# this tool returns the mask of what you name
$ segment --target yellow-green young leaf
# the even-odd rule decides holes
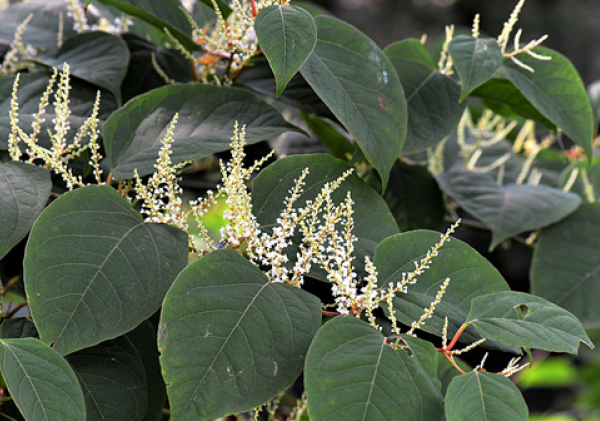
[[[61,355],[39,340],[32,338],[0,339],[0,370],[7,385],[12,398],[27,421],[87,421],[84,399],[82,391],[73,369]]]
[[[423,309],[429,307],[434,300],[441,285],[447,277],[451,279],[446,293],[433,315],[421,328],[425,331],[441,337],[445,316],[449,319],[448,336],[452,337],[466,319],[473,298],[481,294],[504,291],[508,291],[509,287],[499,272],[473,248],[459,240],[453,238],[438,251],[439,255],[433,258],[431,267],[418,277],[416,284],[408,286],[408,293],[398,293],[393,303],[397,319],[402,323],[409,325],[423,314]],[[419,263],[440,239],[440,233],[426,230],[417,230],[388,237],[376,247],[374,263],[378,271],[378,285],[383,288],[390,283],[395,284],[401,281],[403,272],[409,273],[415,270],[415,262]],[[460,337],[469,343],[482,338],[474,328],[469,328]],[[486,342],[485,346],[495,349],[519,353],[516,349],[492,341]],[[387,307],[383,307],[387,315]]]
[[[472,300],[471,307],[466,323],[475,327],[482,336],[513,346],[540,349],[552,352],[565,352],[576,354],[581,341],[591,348],[594,347],[579,320],[572,314],[566,310],[542,298],[526,293],[509,291],[486,294],[477,297]]]
[[[275,76],[277,84],[277,98],[281,95],[286,86],[292,78],[300,69],[315,48],[317,40],[317,30],[315,22],[310,13],[300,7],[281,5],[274,5],[263,9],[259,12],[255,20],[254,27],[261,48],[267,58]]]
[[[490,38],[475,38],[465,35],[460,35],[452,39],[448,46],[448,50],[451,56],[453,64],[459,74],[461,81],[461,92],[460,99],[461,103],[468,96],[471,91],[491,78],[501,66],[503,58],[501,50],[496,39]]]
[[[141,358],[127,335],[112,340],[106,341],[93,347],[82,350],[65,357],[75,372],[83,390],[87,416],[86,421],[141,421],[145,414],[148,402],[145,371]]]
[[[408,127],[406,141],[402,148],[402,153],[412,153],[426,150],[439,142],[455,130],[460,120],[466,105],[459,103],[460,91],[459,85],[448,77],[438,72],[435,64],[427,51],[419,40],[409,39],[392,44],[385,49],[385,53],[389,58],[397,72],[406,96],[408,107]]]
[[[51,67],[62,69],[64,62],[68,63],[70,67],[70,74],[106,90],[112,93],[121,104],[121,86],[127,72],[130,55],[127,46],[121,37],[104,32],[85,32],[72,37],[66,40],[58,51],[53,54],[43,55],[36,57],[35,61]]]
[[[301,69],[301,74],[338,119],[356,140],[367,158],[382,177],[384,191],[387,184],[391,167],[399,155],[406,138],[407,124],[407,106],[403,90],[394,67],[375,43],[355,28],[348,24],[329,16],[318,16],[315,20],[317,24],[318,41],[314,51]]]
[[[157,28],[162,32],[164,28],[167,28],[173,37],[177,39],[188,51],[200,50],[202,48],[191,39],[191,35],[192,29],[186,16],[180,9],[181,5],[180,0],[163,0],[159,1],[145,0],[96,0],[99,2],[115,8],[128,15],[136,17]]]
[[[515,85],[521,92],[542,114],[563,131],[578,145],[583,148],[587,155],[591,160],[594,118],[592,108],[583,83],[571,62],[563,55],[550,49],[539,47],[534,50],[538,54],[551,57],[551,60],[539,60],[527,54],[520,54],[515,57],[526,65],[532,68],[534,72],[523,68],[506,58],[499,72]]]
[[[549,225],[565,217],[576,209],[582,201],[578,195],[541,185],[518,184],[498,185],[496,180],[490,175],[472,172],[461,169],[455,169],[448,172],[435,175],[441,190],[456,200],[462,208],[476,217],[490,228],[492,232],[490,251],[503,241],[515,235]]]
[[[244,89],[198,84],[170,85],[150,91],[135,98],[111,115],[103,127],[104,145],[114,178],[118,180],[133,178],[134,168],[140,176],[153,173],[159,151],[162,146],[161,142],[175,114],[180,116],[173,132],[173,139],[171,160],[175,163],[198,158],[229,149],[236,120],[241,125],[246,125],[246,145],[269,139],[288,131],[302,131],[289,123],[272,107],[251,93]]]
[[[112,188],[107,186],[89,186],[67,193],[52,203],[38,218],[29,237],[24,260],[24,281],[32,316],[43,342],[49,343],[56,342],[53,348],[64,355],[121,335],[131,330],[158,310],[169,286],[187,263],[187,236],[185,232],[170,226],[145,223],[128,201]]]
[[[182,421],[193,421],[219,418],[226,415],[250,410],[267,402],[289,387],[302,371],[308,347],[321,324],[321,303],[315,296],[288,284],[270,283],[263,273],[237,252],[230,249],[221,249],[212,252],[186,268],[178,277],[165,298],[159,327],[158,342],[161,353],[161,363],[173,418]]]
[[[310,347],[306,362],[305,385],[308,400],[308,408],[311,418],[317,421],[363,421],[367,420],[388,421],[421,421],[440,420],[442,415],[441,384],[436,376],[436,351],[432,344],[416,338],[404,336],[410,348],[394,350],[389,346],[381,333],[368,324],[354,317],[337,317],[326,323],[319,331]],[[396,339],[388,339],[389,344]]]
[[[448,388],[445,400],[445,412],[447,421],[462,421],[466,420],[473,421],[528,421],[528,411],[527,406],[520,392],[514,384],[505,377],[499,374],[476,371],[461,375],[453,378]]]
[[[313,154],[311,155],[294,155],[279,160],[261,171],[253,183],[252,204],[257,220],[261,226],[275,226],[285,205],[283,200],[290,195],[289,190],[295,186],[294,180],[299,178],[305,168],[309,168],[309,173],[305,180],[304,193],[296,200],[296,207],[306,207],[306,200],[315,200],[325,183],[334,181],[352,167],[346,163],[325,154]],[[334,203],[343,203],[349,190],[354,203],[353,216],[355,225],[353,233],[358,239],[356,243],[353,263],[359,275],[366,276],[364,269],[365,256],[372,258],[377,244],[388,236],[399,232],[397,225],[384,200],[367,184],[356,175],[352,173],[331,196]],[[301,239],[299,235],[291,240],[295,243],[287,249],[291,267],[295,261]],[[318,269],[316,263],[309,275],[326,281],[326,273]]]
[[[600,293],[600,277],[597,259],[600,254],[600,203],[586,203],[581,205],[579,209],[562,221],[543,230],[535,249],[531,269],[532,292],[567,309],[580,319],[586,327],[600,327],[600,308],[598,304],[598,297]]]
[[[2,219],[0,226],[0,260],[27,235],[37,217],[46,205],[52,184],[48,170],[28,164],[13,162],[0,164],[0,212]]]

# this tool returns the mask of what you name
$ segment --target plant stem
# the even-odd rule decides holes
[[[22,275],[18,275],[14,277],[13,277],[2,290],[2,296],[6,295],[14,285],[14,284],[20,280],[21,276]]]

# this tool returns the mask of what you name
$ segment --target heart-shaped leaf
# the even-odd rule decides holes
[[[86,421],[86,410],[82,390],[72,368],[60,354],[39,340],[32,338],[17,338],[15,339],[0,339],[0,370],[7,385],[12,398],[27,421]]]
[[[292,78],[300,69],[315,48],[317,40],[317,30],[315,22],[310,13],[300,7],[281,5],[274,5],[262,9],[255,18],[254,28],[261,48],[268,60],[277,81],[277,98],[281,95],[286,86]]]
[[[165,27],[171,34],[175,38],[189,51],[194,51],[202,48],[191,39],[192,28],[185,14],[180,9],[182,3],[178,0],[163,0],[159,1],[145,0],[97,0],[100,2],[109,6],[113,6],[127,15],[134,16],[163,31]]]
[[[470,92],[488,80],[491,79],[502,64],[503,58],[502,52],[496,39],[490,38],[475,38],[465,35],[460,35],[452,39],[448,46],[448,51],[451,56],[453,64],[457,71],[461,79],[461,91],[460,102],[466,99]]]
[[[140,421],[144,416],[147,408],[146,379],[144,368],[140,356],[126,335],[113,340],[107,341],[90,348],[79,351],[68,356],[67,360],[75,372],[83,390],[87,416],[86,421],[103,421],[107,420],[122,421]]]
[[[309,173],[305,180],[304,192],[296,201],[296,207],[304,207],[307,200],[314,200],[325,183],[334,181],[351,167],[346,163],[328,155],[315,154],[290,156],[279,160],[261,171],[254,181],[252,199],[253,209],[260,226],[274,226],[285,206],[284,199],[289,196],[289,190],[295,185],[294,180],[299,178],[305,168],[309,168]],[[377,193],[356,175],[352,173],[332,195],[333,203],[342,203],[348,191],[352,191],[354,228],[353,233],[358,239],[355,245],[355,259],[353,263],[358,274],[364,275],[364,259],[366,255],[372,258],[376,244],[391,234],[399,232],[397,226],[386,204]],[[288,254],[293,266],[301,238],[295,238],[295,245],[288,247]],[[324,272],[317,272],[316,264],[310,275],[322,279],[326,279]]]
[[[456,169],[451,171],[435,175],[441,189],[456,200],[462,208],[480,220],[492,230],[492,240],[490,246],[490,250],[495,248],[501,242],[515,235],[549,225],[565,217],[576,209],[582,201],[578,195],[541,185],[513,184],[501,186],[488,174],[475,173],[460,169]]]
[[[553,352],[568,352],[576,355],[580,341],[593,348],[594,346],[577,318],[566,310],[542,298],[526,293],[509,291],[487,294],[473,299],[466,323],[475,327],[482,336],[513,346],[542,349]]]
[[[438,250],[439,255],[433,258],[431,267],[418,276],[416,284],[409,286],[406,294],[399,292],[393,302],[396,318],[401,322],[409,326],[423,314],[423,309],[428,307],[434,301],[440,287],[447,277],[451,279],[446,293],[430,319],[421,327],[425,331],[441,337],[445,316],[449,319],[448,336],[452,337],[465,321],[473,299],[482,294],[509,290],[509,286],[498,271],[474,249],[457,239],[452,239]],[[413,272],[415,267],[440,240],[440,234],[432,231],[416,230],[410,232],[394,235],[381,242],[376,248],[374,262],[378,272],[378,285],[382,287],[402,281],[402,272]],[[471,327],[461,335],[461,339],[467,342],[474,342],[482,337]],[[489,347],[514,352],[518,351],[490,341],[483,344]]]
[[[302,75],[338,119],[356,140],[367,158],[381,176],[385,190],[392,165],[399,155],[406,137],[407,123],[407,106],[403,90],[393,66],[376,44],[352,26],[329,16],[318,16],[315,20],[317,24],[318,40],[314,51],[301,69]]]
[[[410,347],[411,356],[403,349],[393,350],[386,341],[382,334],[366,323],[354,317],[336,317],[321,328],[310,347],[306,362],[305,381],[309,413],[314,421],[361,420],[376,420],[389,421],[418,420],[422,421],[439,420],[442,415],[442,398],[440,392],[441,385],[436,376],[436,352],[432,344],[418,339],[402,336]],[[396,339],[389,339],[390,344]]]
[[[540,236],[534,252],[531,270],[532,292],[557,304],[564,307],[580,319],[586,327],[600,327],[600,311],[597,298],[600,293],[600,277],[597,260],[600,253],[600,203],[584,203],[572,214],[562,221],[543,230]]]
[[[53,348],[64,355],[118,336],[131,330],[159,309],[167,290],[177,275],[187,264],[188,240],[185,232],[169,226],[143,223],[142,218],[117,191],[107,186],[88,186],[65,194],[50,205],[40,216],[35,223],[26,248],[24,264],[24,280],[33,319],[39,331],[41,340],[47,343],[56,342]]]
[[[104,143],[114,178],[118,180],[133,178],[134,168],[140,176],[153,173],[157,158],[167,129],[176,112],[179,116],[178,122],[173,132],[173,139],[171,160],[175,163],[198,158],[229,149],[236,120],[241,125],[246,124],[246,144],[251,144],[277,136],[287,131],[302,131],[285,121],[276,110],[246,90],[209,85],[191,84],[189,85],[168,85],[135,98],[110,116],[103,128]]]
[[[48,170],[28,164],[13,162],[0,164],[0,213],[4,221],[0,226],[0,260],[28,234],[35,220],[46,204],[52,186]]]
[[[435,64],[420,41],[413,39],[408,39],[392,44],[385,49],[385,53],[389,58],[397,72],[406,96],[408,107],[408,127],[406,141],[402,148],[402,153],[412,153],[422,151],[433,146],[454,131],[460,120],[466,105],[459,103],[460,93],[460,87],[456,82],[438,72]]]
[[[159,346],[162,366],[173,417],[181,421],[218,418],[233,413],[249,410],[265,403],[292,384],[302,371],[308,347],[321,323],[321,303],[315,296],[288,284],[270,283],[263,273],[238,253],[230,249],[223,249],[212,252],[186,268],[174,282],[165,299],[159,330]]]
[[[565,56],[550,49],[539,47],[533,50],[537,53],[551,58],[551,60],[540,60],[526,54],[520,54],[515,57],[526,65],[532,68],[534,72],[523,68],[509,60],[505,60],[500,71],[539,111],[553,123],[567,134],[575,143],[583,148],[590,159],[592,155],[592,144],[594,119],[591,104],[582,81],[573,65]]]
[[[447,421],[462,421],[466,420],[475,421],[525,421],[529,419],[527,406],[520,392],[514,384],[504,376],[498,374],[479,371],[475,371],[454,378],[448,388],[445,400],[445,412]]]

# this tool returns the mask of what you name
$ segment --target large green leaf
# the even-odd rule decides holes
[[[494,249],[501,242],[515,235],[549,225],[565,217],[576,209],[582,201],[578,195],[541,185],[516,184],[500,185],[488,174],[482,174],[459,169],[435,175],[441,189],[456,200],[462,208],[474,216],[491,229],[492,233],[492,240],[489,249]]]
[[[32,132],[31,125],[34,121],[34,115],[38,113],[40,99],[46,90],[49,79],[49,74],[44,72],[20,74],[19,87],[17,94],[19,107],[19,125],[27,134]],[[71,82],[69,105],[72,114],[68,120],[71,127],[66,137],[70,142],[84,121],[91,115],[98,88],[74,78]],[[0,77],[0,149],[8,149],[8,138],[11,131],[9,112],[11,108],[12,93],[15,75]],[[46,147],[50,146],[48,130],[53,130],[54,126],[53,120],[55,116],[53,104],[54,100],[51,96],[48,101],[50,103],[42,117],[45,121],[40,126],[40,132],[37,138],[40,145]],[[103,121],[118,107],[115,98],[109,93],[103,90],[98,117],[101,121],[98,127],[102,127]]]
[[[67,359],[77,376],[82,388],[86,405],[87,421],[140,421],[145,415],[147,406],[146,379],[144,368],[140,356],[126,335],[71,354]]]
[[[276,110],[246,90],[208,85],[190,84],[188,85],[170,85],[157,89],[135,98],[110,116],[103,128],[104,142],[108,160],[111,166],[114,178],[118,180],[133,178],[134,168],[141,176],[153,173],[157,158],[167,129],[176,112],[179,116],[178,122],[174,130],[171,159],[175,163],[198,158],[229,149],[236,120],[241,125],[246,124],[246,145],[265,140],[291,130],[302,131],[287,123]]]
[[[295,185],[294,180],[299,178],[304,168],[309,168],[309,173],[305,180],[304,193],[297,199],[296,207],[306,207],[306,200],[314,200],[325,183],[334,181],[351,167],[347,164],[328,155],[315,154],[311,155],[297,155],[283,158],[261,171],[253,183],[252,203],[254,212],[260,225],[270,227],[274,226],[285,206],[284,199],[289,196],[289,190]],[[398,232],[397,226],[385,202],[377,193],[356,175],[352,173],[332,195],[333,203],[342,203],[348,191],[351,191],[352,199],[355,203],[353,217],[355,225],[352,233],[359,239],[355,244],[355,259],[353,263],[359,275],[364,275],[364,256],[372,257],[377,244],[388,236]],[[296,238],[293,246],[288,247],[288,255],[293,265],[301,238]],[[313,270],[311,275],[325,280],[324,273]]]
[[[23,44],[30,45],[36,48],[57,48],[59,37],[59,16],[62,15],[63,23],[63,39],[67,39],[77,33],[73,28],[74,22],[73,18],[68,15],[68,3],[62,0],[30,0],[32,1],[14,3],[0,13],[0,39],[4,40],[8,42],[12,42],[18,27],[28,16],[29,14],[33,14],[32,20],[27,25],[21,40]]]
[[[198,50],[202,48],[191,39],[191,35],[192,29],[187,18],[180,8],[182,3],[178,0],[163,0],[159,1],[145,0],[97,0],[97,1],[116,8],[128,15],[137,17],[162,31],[165,27],[188,51]]]
[[[238,253],[230,249],[221,249],[211,253],[186,268],[176,280],[165,298],[159,330],[159,346],[163,371],[173,418],[181,421],[219,418],[228,414],[249,410],[265,403],[292,384],[302,371],[308,347],[321,323],[321,305],[318,299],[305,291],[283,283],[270,283],[264,274]]]
[[[27,421],[86,421],[86,413],[83,394],[73,370],[61,355],[39,340],[32,338],[20,338],[16,339],[0,339],[0,370],[7,385],[12,398]]]
[[[305,383],[310,417],[316,421],[360,420],[387,421],[427,421],[440,420],[442,416],[442,398],[440,392],[440,382],[435,378],[436,368],[435,350],[432,344],[413,338],[403,337],[410,341],[412,357],[403,349],[395,350],[387,344],[382,334],[366,323],[354,317],[336,317],[321,328],[310,347],[306,362]]]
[[[100,343],[131,330],[158,309],[167,290],[177,275],[187,264],[187,234],[181,230],[164,225],[143,223],[142,218],[117,191],[107,186],[89,186],[67,193],[52,203],[40,216],[35,223],[26,248],[24,264],[24,280],[32,316],[42,340],[47,343],[56,342],[53,349],[65,354]]]
[[[532,292],[557,304],[564,307],[580,319],[586,327],[600,327],[600,310],[597,299],[600,294],[600,277],[597,259],[600,254],[600,203],[586,203],[564,220],[543,230],[534,252],[531,270]]]
[[[102,32],[85,32],[67,39],[55,54],[38,56],[36,61],[49,66],[62,69],[63,63],[68,63],[70,67],[70,74],[109,91],[121,102],[121,85],[127,72],[130,57],[128,48],[124,41],[118,36]]]
[[[318,36],[317,44],[313,52],[302,68],[301,73],[314,90],[359,144],[366,157],[373,165],[382,178],[384,191],[387,184],[390,169],[400,153],[406,137],[407,125],[407,106],[403,90],[395,70],[386,55],[377,47],[375,43],[353,27],[332,17],[318,16],[315,20],[317,24]]]
[[[521,93],[546,117],[569,136],[575,143],[583,148],[588,157],[592,157],[592,144],[594,119],[591,105],[584,86],[576,70],[572,64],[565,56],[550,49],[539,47],[534,50],[539,54],[550,57],[552,60],[540,60],[526,54],[517,55],[516,58],[533,69],[533,73],[506,59],[499,71],[522,92]]]
[[[46,204],[52,185],[49,173],[46,169],[27,164],[15,162],[0,164],[0,211],[3,221],[0,227],[0,260],[28,234],[35,220]]]
[[[148,403],[143,421],[157,421],[161,416],[166,397],[166,387],[162,375],[159,360],[159,354],[156,341],[157,336],[154,328],[149,321],[145,321],[135,329],[127,334],[126,337],[133,345],[139,354],[141,358],[146,377],[147,387]]]
[[[581,341],[593,349],[592,343],[578,319],[571,313],[542,298],[526,293],[509,291],[487,294],[473,299],[467,323],[475,327],[482,336],[514,346],[541,349],[553,352],[567,352],[576,354]]]
[[[121,88],[124,102],[138,95],[145,93],[150,90],[163,86],[167,83],[157,72],[152,63],[152,54],[155,54],[156,60],[160,67],[169,78],[177,82],[185,83],[193,81],[192,68],[189,61],[179,51],[171,49],[160,47],[136,35],[129,33],[121,35],[123,39],[126,43],[130,53],[130,61],[128,66],[126,75]]]
[[[439,255],[432,260],[431,267],[418,277],[416,284],[409,286],[406,294],[399,292],[393,302],[397,320],[409,326],[423,314],[423,309],[429,307],[434,300],[441,285],[447,277],[451,279],[445,295],[432,316],[422,327],[424,331],[441,336],[445,317],[449,319],[448,336],[452,337],[466,319],[473,299],[482,294],[509,290],[508,285],[494,266],[467,244],[457,239],[451,239],[438,251]],[[402,272],[411,273],[415,268],[415,262],[419,263],[440,239],[440,233],[422,230],[415,231],[394,235],[381,242],[376,248],[374,262],[378,272],[378,285],[382,287],[402,281]],[[462,334],[461,339],[467,342],[472,342],[482,338],[473,328],[469,328]],[[515,352],[515,349],[510,349],[497,343],[489,342],[486,346]]]
[[[469,94],[473,90],[488,80],[491,79],[502,64],[503,58],[502,52],[496,39],[490,38],[476,38],[466,35],[459,35],[453,39],[448,46],[448,50],[451,56],[453,64],[457,71],[461,79],[461,92],[460,101],[462,102]]]
[[[257,16],[254,25],[257,37],[261,48],[268,60],[277,81],[277,92],[275,96],[279,97],[292,78],[300,69],[315,48],[317,41],[317,30],[315,22],[310,13],[300,7],[281,5],[273,5],[261,10]]]
[[[389,58],[396,70],[405,93],[408,105],[408,127],[406,141],[402,148],[402,153],[412,153],[422,151],[433,146],[454,131],[460,120],[466,105],[459,103],[460,87],[456,82],[438,72],[435,64],[420,41],[413,39],[409,39],[392,44],[385,49],[385,53]]]
[[[454,378],[450,384],[445,398],[445,412],[447,421],[462,421],[466,420],[473,421],[528,421],[528,408],[520,392],[514,384],[504,376],[498,374],[479,371],[475,371]]]

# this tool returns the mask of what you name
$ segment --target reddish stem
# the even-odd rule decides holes
[[[466,374],[466,372],[460,368],[457,364],[446,351],[442,351],[443,355],[447,356],[446,357],[458,371],[462,374]]]
[[[333,317],[340,316],[340,313],[336,312],[331,312],[323,310],[322,313],[324,315],[328,315],[326,316]]]
[[[435,349],[441,352],[447,351],[451,351],[461,335],[466,329],[469,325],[465,323],[459,329],[454,336],[452,340],[449,345],[448,345],[444,348],[437,348]]]
[[[255,0],[249,0],[251,1],[252,13],[253,18],[255,18],[257,15],[257,11],[256,7]]]

